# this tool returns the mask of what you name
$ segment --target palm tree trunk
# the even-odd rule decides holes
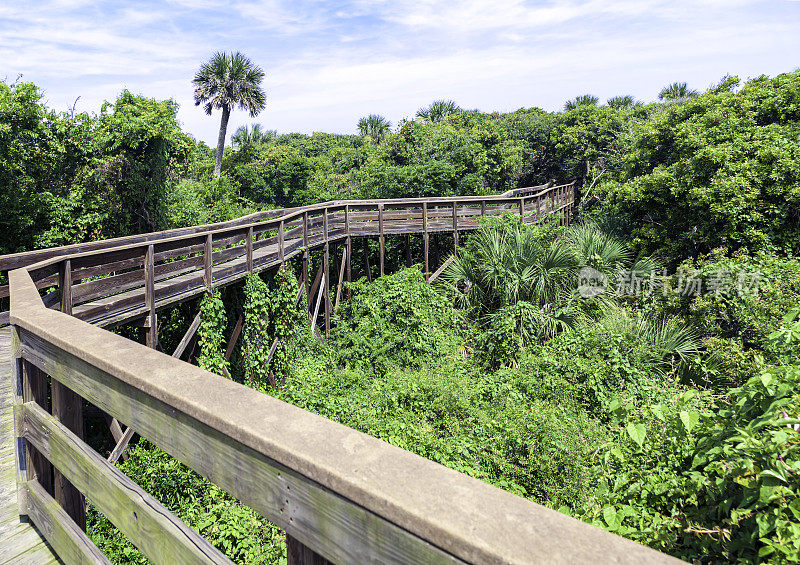
[[[230,108],[223,106],[222,111],[222,115],[218,139],[218,140],[214,172],[214,176],[216,177],[220,176],[227,127],[230,114]]]

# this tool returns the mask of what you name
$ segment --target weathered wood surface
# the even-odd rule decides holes
[[[12,400],[12,382],[10,366],[10,328],[0,328],[0,563],[54,564],[59,562],[51,548],[37,529],[27,522],[21,522],[17,499],[14,446],[14,422]]]
[[[34,403],[26,403],[23,408],[26,438],[57,467],[62,470],[71,482],[83,492],[112,523],[153,562],[166,564],[179,563],[191,564],[196,563],[231,563],[224,555],[173,515],[162,505],[129,478],[104,459],[65,427]]]

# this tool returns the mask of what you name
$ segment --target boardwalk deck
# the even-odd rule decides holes
[[[13,430],[12,383],[10,365],[10,328],[0,328],[0,564],[47,564],[59,562],[36,528],[28,523],[20,521],[17,505],[17,492],[13,446]]]

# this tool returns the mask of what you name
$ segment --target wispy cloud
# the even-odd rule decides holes
[[[180,118],[191,133],[212,143],[216,137],[217,118],[209,118],[193,105],[190,80],[202,61],[216,50],[241,50],[266,69],[267,109],[257,120],[281,131],[353,131],[358,117],[376,111],[397,122],[434,98],[447,97],[469,107],[506,110],[536,105],[555,110],[576,93],[591,92],[603,98],[624,92],[651,99],[664,84],[683,79],[699,89],[729,73],[747,76],[792,70],[797,64],[794,56],[800,49],[800,2],[756,0],[558,0],[550,1],[486,0],[176,0],[127,3],[68,0],[47,0],[35,3],[0,4],[0,75],[12,80],[20,73],[44,88],[49,103],[64,110],[80,95],[79,109],[97,110],[104,99],[113,100],[123,87],[156,98],[175,98],[181,105]],[[230,131],[250,119],[243,114],[233,113]]]

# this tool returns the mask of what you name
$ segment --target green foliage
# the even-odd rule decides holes
[[[564,111],[567,112],[574,110],[581,106],[596,106],[599,100],[597,97],[589,94],[578,95],[575,99],[566,102],[564,106]]]
[[[370,114],[369,116],[361,118],[357,125],[359,133],[362,137],[368,137],[375,145],[384,139],[391,129],[391,122],[382,116],[375,114]]]
[[[605,450],[596,470],[601,478],[594,502],[583,510],[585,518],[595,524],[688,560],[755,562],[796,562],[800,556],[800,482],[798,478],[800,442],[799,396],[800,368],[795,364],[768,369],[714,403],[697,403],[690,391],[671,401],[647,406],[618,404],[615,414],[618,418],[619,438]]]
[[[267,365],[270,345],[268,329],[270,308],[268,294],[269,290],[267,285],[259,275],[249,275],[246,280],[244,289],[245,299],[243,313],[244,317],[242,335],[242,355],[244,362],[244,377],[252,388],[264,372]]]
[[[130,477],[185,523],[194,529],[236,563],[271,564],[285,563],[286,554],[285,537],[282,531],[214,485],[164,452],[142,440],[129,451],[131,457],[126,461],[118,464],[119,469]],[[89,505],[87,520],[87,532],[92,540],[114,564],[124,564],[145,563],[146,559],[93,505]]]
[[[774,249],[783,254],[800,252],[797,236],[800,220],[800,70],[773,78],[761,77],[749,81],[737,93],[726,89],[716,89],[678,105],[673,105],[652,117],[640,130],[621,166],[619,180],[610,180],[600,186],[599,193],[614,214],[626,218],[636,244],[678,260],[723,246],[732,252],[742,248],[751,252]]]
[[[428,285],[419,268],[409,268],[392,275],[384,276],[369,285],[364,279],[347,285],[346,289],[353,295],[342,303],[334,318],[334,326],[329,338],[330,347],[335,351],[340,364],[382,374],[392,366],[418,367],[454,347],[459,339],[455,332],[459,317],[445,299]]]
[[[218,290],[214,289],[204,295],[200,305],[201,321],[198,331],[198,343],[200,352],[198,358],[198,365],[206,370],[222,376],[229,367],[229,363],[224,356],[226,319],[225,308]]]
[[[436,100],[427,107],[419,109],[416,114],[417,117],[422,119],[426,122],[433,123],[442,122],[450,117],[463,111],[453,100]]]
[[[297,307],[296,297],[298,292],[297,280],[291,269],[283,266],[275,275],[275,288],[270,305],[270,332],[277,345],[269,367],[273,382],[273,386],[283,386],[290,369],[290,364],[294,357],[295,343],[298,333],[297,329],[299,324],[306,322],[307,318],[301,315]]]

